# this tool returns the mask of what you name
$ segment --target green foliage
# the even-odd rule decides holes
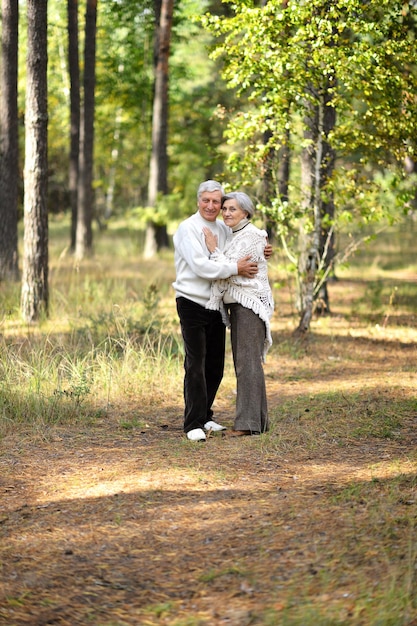
[[[416,52],[410,24],[404,19],[404,2],[387,0],[364,3],[359,0],[340,0],[330,3],[325,0],[315,0],[305,3],[290,0],[284,9],[281,0],[271,0],[262,7],[240,2],[234,5],[235,15],[227,19],[221,19],[217,16],[206,16],[202,21],[212,33],[223,38],[213,56],[224,59],[224,76],[230,86],[236,89],[242,98],[242,107],[230,121],[228,132],[230,143],[246,142],[239,168],[246,182],[256,173],[260,176],[265,156],[270,148],[279,148],[286,140],[286,129],[291,128],[293,148],[301,141],[298,125],[310,104],[316,104],[319,94],[329,92],[337,117],[337,127],[328,139],[342,161],[352,161],[352,157],[362,164],[359,172],[345,168],[343,178],[348,176],[357,189],[372,180],[372,172],[362,180],[364,163],[387,166],[392,162],[400,162],[407,153],[414,153],[410,141],[416,130],[415,99],[410,95],[417,92],[417,74],[413,69],[416,62]],[[264,132],[270,132],[271,138],[266,146],[263,140]],[[409,21],[415,19],[415,8],[409,7]],[[342,200],[355,197],[344,194]],[[244,99],[252,105],[244,106]]]
[[[136,206],[146,221],[146,206],[150,149],[154,67],[155,3],[150,0],[119,0],[115,2],[104,2],[98,4],[94,152],[96,209],[100,217],[104,215],[109,187],[114,176],[114,215]],[[195,205],[196,187],[201,180],[222,173],[223,156],[217,147],[224,143],[223,134],[224,122],[212,119],[219,102],[232,103],[234,96],[226,91],[221,81],[212,79],[220,73],[215,62],[209,60],[207,51],[212,39],[195,19],[211,3],[185,0],[175,4],[170,61],[169,185],[174,198],[184,198],[184,202],[175,206],[182,217]],[[48,99],[49,111],[50,211],[56,213],[68,210],[69,102],[69,82],[67,52],[67,26],[66,3],[51,0],[48,4]],[[19,102],[22,119],[24,112],[26,40],[25,10],[22,10],[19,38]],[[85,7],[79,3],[79,27],[81,78],[82,83]],[[157,217],[160,223],[166,224],[166,208],[160,204]],[[22,153],[23,157],[23,129],[22,125]]]
[[[189,203],[178,193],[174,194],[158,195],[155,207],[148,207],[138,206],[126,211],[125,216],[132,222],[144,229],[147,223],[151,221],[155,224],[160,226],[165,225],[173,221],[177,221],[183,217],[184,213],[189,214],[196,201],[189,198]],[[196,197],[196,186],[192,191],[195,199]]]
[[[240,96],[240,107],[231,113],[226,134],[234,149],[228,160],[231,173],[240,184],[261,197],[260,207],[278,234],[293,267],[297,268],[299,289],[299,309],[305,316],[300,328],[305,332],[311,318],[312,301],[337,259],[333,252],[327,257],[332,235],[344,228],[351,232],[361,226],[382,221],[390,223],[408,211],[414,200],[414,180],[409,180],[404,170],[404,160],[416,158],[417,51],[415,45],[417,10],[413,3],[406,8],[402,0],[374,0],[364,3],[360,0],[313,0],[309,2],[270,0],[260,6],[252,2],[233,3],[234,14],[226,18],[207,14],[202,21],[207,30],[219,39],[212,56],[223,61],[223,75],[228,84]],[[278,169],[279,155],[284,145],[289,149],[291,156],[291,174],[288,198],[281,195],[282,174]],[[354,245],[340,254],[344,260],[353,251]],[[265,179],[270,179],[269,188],[265,191]]]
[[[170,71],[169,184],[172,195],[157,207],[158,224],[188,213],[194,205],[197,182],[210,176],[250,185],[252,190],[262,178],[265,162],[271,150],[282,144],[288,128],[292,129],[290,140],[295,158],[293,163],[291,210],[299,204],[300,196],[297,158],[304,143],[302,122],[305,106],[325,84],[329,86],[338,118],[337,128],[329,139],[338,151],[339,174],[332,183],[338,198],[338,211],[353,212],[365,218],[380,211],[370,208],[379,192],[402,207],[412,197],[402,179],[387,191],[386,180],[397,177],[396,166],[406,154],[414,155],[415,119],[415,5],[388,0],[363,3],[358,0],[340,0],[331,3],[321,0],[302,3],[291,0],[284,9],[280,0],[271,0],[262,7],[256,2],[225,3],[191,0],[175,3]],[[115,214],[133,206],[145,221],[153,87],[154,3],[149,0],[122,0],[98,4],[95,139],[95,183],[97,213],[103,214],[111,177],[115,175],[114,208]],[[66,3],[50,0],[48,7],[49,188],[51,213],[68,210],[69,88],[67,49]],[[25,3],[21,4],[19,32],[19,118],[24,119],[26,36]],[[80,59],[83,64],[84,5],[79,5]],[[223,43],[212,59],[207,58],[215,36]],[[202,19],[211,28],[204,32],[198,19],[209,9],[213,15]],[[224,60],[224,76],[232,89],[227,90],[219,75]],[[23,122],[20,135],[21,166],[23,170]],[[263,132],[272,134],[269,143],[264,145]],[[229,159],[229,172],[224,172],[224,160]],[[224,131],[230,121],[226,134],[230,144],[225,146]]]
[[[95,159],[97,174],[97,195],[102,204],[107,191],[111,167],[115,167],[117,205],[127,206],[135,196],[145,200],[147,189],[147,175],[149,155],[149,146],[151,127],[153,87],[153,41],[155,24],[154,3],[149,0],[143,0],[139,3],[127,0],[119,2],[106,2],[99,6],[99,32],[97,47],[96,123],[97,125]],[[112,154],[117,151],[117,160],[113,159]]]

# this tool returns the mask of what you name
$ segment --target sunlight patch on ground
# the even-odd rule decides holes
[[[118,473],[122,472],[122,478],[107,475],[113,473],[112,469],[105,470],[99,467],[86,465],[82,470],[78,469],[72,473],[64,476],[45,476],[40,492],[36,499],[38,503],[47,503],[69,500],[106,497],[110,495],[127,494],[142,494],[175,490],[183,490],[199,492],[205,492],[209,490],[207,485],[200,483],[193,470],[188,473],[183,469],[177,470],[171,468],[168,476],[166,471],[157,470],[153,471],[144,471],[139,468],[135,470],[124,468],[119,464]]]
[[[212,494],[236,490],[239,495],[252,491],[256,483],[258,491],[270,495],[278,487],[291,483],[305,486],[317,484],[323,485],[345,485],[355,480],[366,481],[391,478],[415,472],[417,464],[408,459],[399,460],[391,457],[388,451],[383,453],[381,461],[370,466],[364,465],[359,460],[355,463],[352,459],[346,461],[315,463],[306,462],[296,467],[292,473],[285,469],[277,470],[275,478],[265,483],[256,472],[237,477],[227,482],[213,480],[202,482],[193,471],[188,472],[184,469],[170,469],[169,474],[160,470],[150,471],[135,470],[124,468],[122,478],[108,475],[111,471],[88,465],[66,476],[46,476],[36,499],[38,505],[74,500],[91,499],[120,495],[136,494],[139,499],[152,501],[155,495],[164,498],[164,493],[169,500],[171,494],[186,493],[208,497]],[[103,472],[107,475],[100,477]]]
[[[390,459],[389,453],[385,453],[382,462],[363,466],[359,461],[356,464],[351,461],[343,462],[331,462],[320,464],[309,464],[300,467],[300,471],[292,479],[306,485],[316,482],[318,477],[323,485],[335,485],[342,486],[354,482],[370,482],[379,479],[391,479],[400,476],[411,475],[415,475],[417,464],[409,460]],[[325,475],[326,479],[322,479]]]
[[[398,372],[388,371],[377,380],[374,373],[364,368],[361,377],[357,376],[358,372],[351,372],[352,377],[347,369],[345,373],[346,378],[342,379],[328,377],[328,393],[333,395],[337,392],[345,392],[348,394],[357,394],[361,392],[380,392],[382,387],[386,394],[391,390],[397,392],[401,390],[403,398],[408,397],[412,399],[416,396],[416,376],[414,372]],[[303,384],[302,395],[309,394],[323,394],[323,378]],[[281,399],[296,398],[300,398],[300,389],[296,381],[287,383],[281,394]],[[272,384],[267,380],[267,389],[272,388]],[[271,401],[270,405],[271,409],[275,406]]]

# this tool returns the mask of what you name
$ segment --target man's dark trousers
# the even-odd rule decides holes
[[[212,405],[223,377],[225,348],[225,326],[222,320],[220,312],[206,309],[202,306],[184,297],[180,297],[176,299],[185,351],[184,367],[185,371],[184,382],[184,398],[185,402],[184,421],[184,429],[186,433],[193,429],[203,428],[205,423],[213,418]]]

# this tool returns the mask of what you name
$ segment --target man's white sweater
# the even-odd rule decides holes
[[[226,260],[220,263],[210,259],[210,253],[206,246],[202,227],[208,227],[218,239],[218,248],[222,250],[227,240],[231,235],[231,230],[221,221],[210,222],[204,219],[198,211],[181,223],[173,238],[175,254],[176,279],[173,285],[177,297],[184,297],[204,307],[210,298],[211,290],[211,281],[223,278],[227,278],[238,273],[237,262]]]

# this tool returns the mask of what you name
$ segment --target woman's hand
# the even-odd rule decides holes
[[[213,234],[209,227],[203,227],[203,233],[205,237],[205,239],[206,245],[210,253],[213,253],[215,249],[216,249],[218,244],[218,240],[217,236]]]

